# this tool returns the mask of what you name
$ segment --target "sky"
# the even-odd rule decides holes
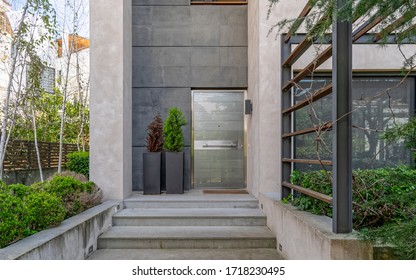
[[[74,29],[73,21],[74,15],[76,10],[79,20],[78,19],[79,25],[77,29],[77,33],[81,36],[89,38],[89,0],[49,0],[50,2],[55,8],[57,16],[58,27],[58,31],[60,34],[64,30],[68,33],[72,33]],[[24,0],[8,0],[12,3],[12,8],[15,12],[21,10],[26,1]]]

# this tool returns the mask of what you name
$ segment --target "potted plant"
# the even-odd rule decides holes
[[[161,152],[163,148],[163,122],[160,113],[157,113],[152,122],[148,125],[147,129],[147,133],[146,142],[148,152],[143,153],[143,180],[144,194],[161,194]]]
[[[169,115],[165,121],[163,130],[164,136],[165,162],[165,168],[166,176],[165,174],[166,193],[171,194],[182,194],[184,190],[183,185],[184,163],[184,155],[183,151],[184,147],[184,138],[182,128],[182,126],[186,125],[186,120],[181,110],[175,107],[174,107],[169,110]]]

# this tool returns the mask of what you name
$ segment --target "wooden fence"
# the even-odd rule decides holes
[[[4,170],[21,170],[38,169],[38,164],[36,151],[34,141],[16,140],[8,144],[4,165]],[[38,142],[38,146],[40,155],[42,168],[53,168],[58,167],[59,151],[59,143]],[[62,151],[62,166],[64,167],[67,161],[67,154],[69,153],[78,151],[77,144],[63,144]]]

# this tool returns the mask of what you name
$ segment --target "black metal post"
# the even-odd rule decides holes
[[[292,141],[291,137],[286,138],[282,139],[282,158],[292,158]],[[282,34],[281,39],[281,62],[285,61],[286,58],[290,55],[291,51],[291,42],[285,43],[284,41],[284,37]],[[292,123],[291,114],[286,114],[281,116],[282,120],[282,134],[291,132]],[[287,162],[281,162],[282,166],[282,181],[290,182],[290,177],[292,170],[292,164]],[[289,108],[292,104],[292,100],[291,91],[287,92],[281,92],[282,103],[282,110]],[[281,75],[282,86],[288,82],[291,79],[292,73],[291,67],[282,67]],[[291,189],[286,187],[282,186],[282,198],[288,197],[291,193]]]
[[[333,35],[333,118],[334,122],[333,131],[333,233],[348,233],[352,231],[352,117],[351,115],[352,105],[352,28],[351,19],[347,19],[340,17],[339,12],[334,13]],[[336,0],[338,11],[348,4],[348,0]]]

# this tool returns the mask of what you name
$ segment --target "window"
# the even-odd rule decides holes
[[[372,168],[400,164],[407,164],[411,162],[411,152],[401,143],[388,143],[381,137],[384,130],[406,122],[413,116],[415,107],[415,78],[411,77],[402,81],[403,77],[363,77],[356,76],[353,80],[353,109],[352,113],[353,131],[353,168]],[[295,138],[296,158],[311,158],[316,159],[318,152],[322,159],[331,159],[332,145],[331,132],[327,131],[319,137],[315,134],[303,135]],[[305,107],[295,113],[295,130],[299,130],[327,122],[332,121],[332,97],[330,95],[309,106]],[[329,77],[315,77],[314,79],[304,80],[299,83],[299,88],[295,89],[295,102],[302,100],[317,89],[332,82]],[[298,165],[297,169],[302,169],[302,165]]]

